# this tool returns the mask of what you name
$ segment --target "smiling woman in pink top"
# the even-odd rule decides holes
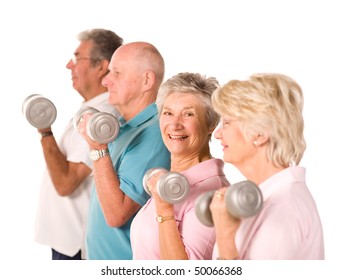
[[[306,184],[305,177],[306,170],[302,167],[298,166],[304,153],[306,145],[303,133],[304,127],[304,121],[302,116],[303,102],[303,95],[300,87],[292,78],[278,74],[255,74],[245,81],[232,80],[214,92],[212,99],[214,108],[221,116],[221,127],[215,132],[215,137],[220,140],[223,147],[224,161],[232,164],[248,179],[259,185],[264,201],[262,211],[257,216],[241,220],[231,217],[226,209],[223,196],[215,195],[211,203],[210,207],[216,231],[217,245],[214,250],[213,258],[224,259],[291,259],[324,259],[324,247],[322,226],[315,202]],[[224,194],[226,187],[219,191]]]
[[[156,183],[162,172],[148,180],[147,184],[152,195],[151,199],[144,205],[133,220],[131,228],[131,242],[133,254],[133,259],[145,260],[150,259],[190,259],[194,260],[203,259],[211,259],[215,240],[214,228],[206,227],[199,222],[195,213],[195,201],[199,194],[229,185],[223,170],[224,162],[220,159],[211,158],[209,146],[211,135],[219,121],[219,117],[211,105],[211,94],[218,86],[217,80],[213,78],[207,78],[196,73],[181,73],[166,81],[161,87],[157,100],[160,118],[160,127],[164,143],[171,154],[171,171],[180,173],[187,178],[189,185],[189,193],[185,200],[176,204],[171,204],[161,199],[156,189]]]

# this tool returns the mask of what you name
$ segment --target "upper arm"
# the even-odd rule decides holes
[[[255,230],[254,236],[251,239],[246,252],[246,259],[292,259],[296,256],[298,248],[300,251],[301,236],[301,232],[296,215],[292,210],[287,207],[278,207],[272,209],[264,219],[262,223]]]
[[[118,175],[120,179],[120,188],[132,199],[141,205],[145,204],[149,197],[144,190],[142,181],[147,170],[151,168],[160,167],[169,168],[170,162],[170,155],[165,146],[160,136],[160,132],[158,130],[150,129],[146,129],[134,139],[129,148],[125,154],[118,170]]]

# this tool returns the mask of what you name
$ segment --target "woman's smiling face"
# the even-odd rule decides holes
[[[196,156],[209,146],[209,130],[207,126],[206,115],[206,111],[205,107],[197,96],[191,93],[171,93],[165,100],[160,116],[160,127],[164,143],[172,155],[191,156]]]

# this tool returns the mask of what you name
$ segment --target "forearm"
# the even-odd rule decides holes
[[[118,227],[123,225],[140,209],[140,205],[128,197],[120,188],[120,181],[115,170],[114,170],[111,159],[109,156],[100,159],[94,163],[94,176],[96,188],[97,195],[101,205],[102,210],[106,220],[107,224],[112,227]]]
[[[160,258],[166,260],[185,260],[189,258],[185,250],[185,247],[180,234],[175,218],[175,214],[173,205],[165,202],[154,192],[154,198],[156,206],[156,212],[157,216],[168,217],[173,217],[162,222],[158,224],[159,232],[159,240],[160,254]]]
[[[54,186],[55,186],[57,192],[61,195],[66,195],[72,193],[79,183],[74,178],[74,176],[70,176],[69,171],[69,163],[66,158],[66,157],[60,150],[54,137],[53,136],[50,136],[42,138],[41,143],[45,161],[47,166],[48,171]]]
[[[241,222],[241,220],[236,218],[229,214],[226,208],[226,203],[223,198],[227,188],[222,188],[218,191],[222,194],[220,195],[215,194],[212,199],[210,206],[210,208],[215,228],[216,237],[216,241],[218,248],[219,253],[218,258],[221,259],[238,259],[238,252],[235,241],[235,236]]]
[[[222,231],[216,231],[216,239],[218,250],[218,259],[230,260],[237,259],[239,255],[238,252],[235,242],[235,233],[230,233],[224,230],[220,230]]]
[[[164,222],[159,224],[159,235],[160,251],[160,255],[161,259],[168,260],[187,260],[188,256],[185,250],[185,247],[183,243],[175,220],[168,220]]]

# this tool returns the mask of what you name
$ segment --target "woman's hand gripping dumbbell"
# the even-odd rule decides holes
[[[163,168],[156,168],[148,170],[144,176],[143,181],[143,185],[146,192],[150,195],[152,195],[150,188],[152,181],[156,179],[157,180],[156,185],[156,189],[158,194],[161,199],[171,204],[179,203],[185,200],[188,194],[189,190],[189,184],[187,180],[184,176],[179,173],[175,172],[171,172]]]
[[[76,129],[80,132],[81,127],[81,122],[85,121],[85,128],[87,136],[92,140],[98,143],[102,144],[106,144],[112,142],[117,136],[119,132],[120,126],[119,122],[115,116],[109,113],[101,112],[96,109],[92,107],[85,107],[77,112],[73,119],[73,124]]]
[[[195,202],[195,209],[196,215],[200,222],[205,225],[209,227],[214,226],[210,205],[214,195],[224,198],[225,206],[228,213],[232,216],[236,218],[247,218],[256,215],[261,211],[263,203],[263,199],[262,194],[258,186],[249,180],[245,181],[239,182],[228,187],[224,195],[217,191],[212,191],[204,193],[197,198]]]
[[[24,101],[22,105],[22,112],[23,114],[31,125],[39,130],[42,129],[51,127],[55,120],[57,115],[57,111],[55,105],[48,99],[39,94],[34,94],[27,97]]]

